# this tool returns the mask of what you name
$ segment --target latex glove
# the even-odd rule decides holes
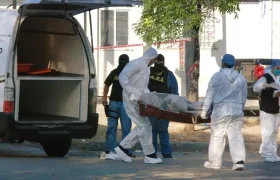
[[[132,101],[136,101],[136,98],[133,92],[130,96],[130,100]]]
[[[208,118],[207,115],[207,110],[203,110],[201,113],[201,119],[207,119]]]

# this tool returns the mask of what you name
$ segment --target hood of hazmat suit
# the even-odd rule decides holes
[[[232,68],[224,68],[220,70],[220,71],[213,75],[209,83],[206,95],[202,109],[207,111],[210,107],[213,102],[214,108],[211,117],[211,121],[218,121],[222,119],[226,116],[243,116],[243,110],[247,97],[247,83],[244,77]]]
[[[150,48],[145,51],[143,56],[137,59],[133,60],[126,65],[119,76],[119,81],[121,85],[123,88],[123,93],[125,96],[129,96],[133,95],[135,99],[135,100],[139,100],[141,96],[144,92],[148,93],[149,91],[147,86],[149,81],[150,71],[150,67],[149,69],[148,65],[150,62],[150,60],[156,58],[158,54],[155,48]]]

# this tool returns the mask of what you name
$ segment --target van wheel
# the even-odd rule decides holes
[[[71,146],[72,140],[73,139],[65,139],[55,142],[41,142],[42,148],[43,146],[44,151],[48,156],[53,157],[63,157],[68,153]]]

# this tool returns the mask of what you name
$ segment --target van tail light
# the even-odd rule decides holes
[[[5,88],[4,94],[4,98],[3,111],[7,113],[13,113],[14,111],[14,89],[12,88]]]

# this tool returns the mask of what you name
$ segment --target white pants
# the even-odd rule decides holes
[[[140,116],[139,112],[138,105],[136,102],[129,100],[124,95],[124,107],[126,111],[126,112],[130,118],[136,125],[136,127],[132,129],[130,133],[122,140],[120,144],[123,148],[128,149],[132,149],[135,145],[136,143],[140,141],[141,147],[142,145],[144,155],[149,155],[155,153],[155,150],[152,143],[152,127],[148,118],[146,117]]]
[[[226,134],[228,135],[229,145],[231,156],[233,163],[236,163],[240,161],[245,161],[246,155],[243,136],[242,133],[243,117],[237,116],[233,117],[229,116],[228,117],[224,117],[216,122],[215,121],[217,120],[212,121],[211,124],[211,138],[210,140],[208,156],[209,156],[209,162],[215,166],[217,166],[221,167],[222,165],[222,156],[225,148],[226,138]]]
[[[271,114],[260,111],[260,125],[261,129],[262,143],[259,150],[259,153],[261,153],[263,157],[267,157],[276,156],[277,154],[277,139],[278,131],[280,123],[280,113],[276,114]]]

